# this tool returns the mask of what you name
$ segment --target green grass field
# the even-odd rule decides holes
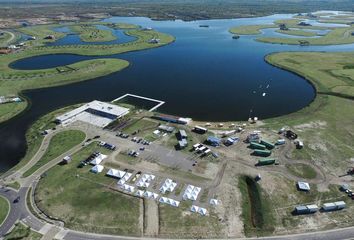
[[[316,178],[317,174],[315,170],[310,166],[305,164],[301,164],[300,163],[296,164],[286,165],[286,167],[290,172],[291,173],[296,176],[299,177],[308,179],[312,179]]]
[[[288,35],[297,36],[301,36],[310,37],[317,36],[316,32],[301,30],[297,30],[293,29],[295,30],[276,30],[276,32]]]
[[[137,236],[141,234],[139,225],[140,199],[111,190],[107,187],[116,185],[116,180],[105,176],[106,169],[101,174],[96,174],[89,172],[91,166],[87,166],[83,168],[77,168],[78,163],[85,159],[95,151],[99,151],[105,154],[109,154],[109,150],[99,147],[95,141],[72,156],[72,161],[67,165],[58,165],[47,171],[46,176],[41,179],[36,190],[36,201],[38,206],[47,213],[60,219],[65,222],[65,227],[79,231],[112,234],[132,235]]]
[[[262,29],[271,28],[276,28],[277,26],[273,24],[267,24],[263,25],[245,25],[231,28],[229,31],[229,32],[233,34],[246,35],[253,35],[260,34]]]
[[[26,103],[24,102],[21,102],[17,103],[12,103],[0,104],[0,123],[5,121],[15,116],[23,111],[26,107]]]
[[[11,232],[5,236],[4,240],[40,240],[42,237],[43,236],[39,233],[33,231],[28,227],[24,225],[21,223],[17,223]]]
[[[0,197],[0,226],[1,226],[7,216],[8,212],[9,212],[10,208],[9,202],[4,198],[2,197]]]
[[[353,123],[354,107],[353,103],[354,93],[354,72],[352,68],[354,64],[354,53],[331,53],[297,52],[291,53],[287,52],[283,53],[272,54],[266,57],[267,62],[279,67],[296,73],[308,79],[315,87],[318,95],[310,105],[299,111],[288,115],[266,120],[266,127],[277,129],[283,126],[289,126],[295,130],[301,132],[299,137],[305,141],[305,147],[300,151],[293,151],[293,157],[301,159],[307,159],[319,164],[325,164],[326,166],[338,171],[343,172],[348,168],[348,163],[354,154],[354,150],[352,146],[354,127]]]
[[[45,153],[42,157],[36,164],[23,174],[24,178],[30,175],[43,166],[47,163],[73,148],[75,146],[81,143],[85,138],[85,133],[82,132],[77,130],[69,130],[61,132],[60,132],[53,136],[47,149]]]
[[[74,25],[70,26],[70,29],[74,32],[78,34],[79,34],[81,40],[85,42],[101,42],[112,41],[117,39],[117,37],[113,35],[112,31],[99,29],[94,25],[88,24],[82,24],[78,25]]]

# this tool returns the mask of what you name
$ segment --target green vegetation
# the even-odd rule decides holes
[[[18,39],[18,35],[12,32],[11,32],[0,30],[0,47],[5,47],[12,43],[13,42]]]
[[[238,184],[242,197],[242,216],[244,224],[244,231],[246,236],[262,236],[270,234],[275,231],[275,220],[273,215],[273,211],[271,203],[268,197],[255,180],[248,176],[241,176],[238,180]]]
[[[21,102],[17,103],[12,103],[0,104],[0,123],[5,121],[15,116],[21,112],[26,108],[26,103],[24,102]]]
[[[306,42],[306,44],[313,45],[330,45],[347,44],[354,43],[354,36],[350,35],[354,31],[354,27],[338,27],[340,28],[335,28],[327,34],[323,36],[316,38],[291,38],[269,37],[262,37],[255,39],[258,41],[267,43],[282,44],[286,44],[297,45],[301,43],[302,42]]]
[[[299,36],[303,36],[310,37],[317,36],[317,33],[316,32],[301,30],[289,29],[291,30],[276,30],[276,32],[289,35]]]
[[[190,212],[191,202],[182,201],[180,204],[179,209],[165,204],[159,204],[159,237],[180,238],[218,238],[222,237],[222,225],[219,221],[217,215],[214,213],[212,208],[208,209],[209,211],[209,216],[205,217],[197,213]]]
[[[151,120],[145,119],[136,119],[134,122],[123,128],[123,131],[126,133],[131,134],[135,132],[141,132],[149,130],[150,132],[158,126],[158,123],[155,122]]]
[[[67,228],[87,232],[127,235],[140,235],[139,220],[140,207],[138,198],[129,196],[111,189],[116,187],[116,180],[105,176],[104,173],[96,174],[89,172],[92,166],[88,166],[81,168],[77,168],[78,163],[85,159],[95,151],[99,151],[105,154],[109,153],[107,149],[98,146],[97,142],[93,142],[76,153],[72,155],[72,161],[66,165],[57,165],[46,172],[45,176],[40,181],[36,190],[36,202],[39,208],[48,214],[56,217],[64,221]]]
[[[315,87],[317,92],[317,96],[313,103],[299,111],[288,115],[267,120],[265,127],[277,129],[283,126],[289,126],[296,131],[301,130],[300,138],[305,140],[305,147],[301,150],[293,152],[294,157],[301,159],[311,159],[316,162],[321,163],[326,163],[327,167],[335,168],[345,173],[347,166],[343,161],[348,161],[354,154],[352,146],[354,127],[352,122],[354,111],[353,105],[354,91],[354,72],[351,67],[354,63],[353,53],[318,53],[310,52],[306,53],[300,52],[292,53],[286,52],[282,53],[272,54],[266,57],[267,62],[279,67],[296,73],[308,79]]]
[[[43,236],[39,233],[33,231],[28,227],[21,223],[17,223],[14,228],[10,233],[5,236],[4,240],[40,240],[42,237]]]
[[[1,226],[7,216],[8,213],[10,209],[10,205],[7,199],[6,199],[1,196],[0,197],[0,226]]]
[[[112,31],[108,30],[106,30],[98,29],[97,26],[89,24],[82,24],[78,25],[74,25],[70,26],[71,30],[76,33],[78,33],[82,41],[89,42],[99,42],[112,41],[116,39],[117,39],[117,37],[113,35]]]
[[[74,147],[75,146],[81,143],[85,138],[85,133],[82,132],[78,130],[69,130],[61,132],[60,132],[53,136],[47,149],[45,153],[40,160],[27,171],[23,174],[24,178],[30,175],[50,161],[58,157],[62,154],[68,151]]]
[[[306,164],[298,163],[296,164],[286,165],[286,166],[289,171],[289,172],[298,177],[309,179],[313,179],[316,178],[317,174],[315,170],[310,166]]]
[[[254,35],[259,34],[262,32],[259,30],[263,29],[272,28],[276,28],[277,26],[273,24],[268,24],[266,25],[246,25],[234,27],[229,30],[231,34],[248,35]]]
[[[5,185],[8,187],[10,187],[17,190],[20,189],[21,186],[19,182],[15,181],[16,182],[12,182]]]

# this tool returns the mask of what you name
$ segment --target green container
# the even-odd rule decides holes
[[[263,150],[255,149],[253,153],[254,155],[259,156],[267,157],[271,155],[271,151],[267,150]]]
[[[265,150],[266,148],[266,146],[255,142],[251,142],[250,145],[251,148],[254,149],[258,149]]]
[[[275,145],[267,141],[263,140],[261,140],[261,144],[265,145],[267,148],[272,149],[276,146]]]
[[[270,165],[275,164],[276,160],[272,158],[263,158],[265,159],[260,159],[258,163],[258,165],[262,165],[260,166],[266,165]]]

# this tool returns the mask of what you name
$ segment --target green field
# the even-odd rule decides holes
[[[303,36],[310,37],[317,36],[316,32],[301,30],[297,30],[293,29],[295,30],[289,29],[291,30],[276,30],[276,32],[288,35],[299,36]]]
[[[36,36],[36,40],[25,42],[29,47],[17,53],[9,54],[0,56],[0,95],[17,95],[23,90],[47,87],[57,86],[90,79],[111,74],[111,73],[119,71],[129,66],[129,62],[119,59],[98,59],[83,61],[61,67],[38,70],[16,70],[9,67],[12,62],[22,59],[37,56],[51,54],[73,54],[95,56],[102,56],[141,50],[163,46],[174,41],[174,37],[152,30],[137,29],[135,25],[127,24],[114,24],[108,23],[101,25],[106,25],[113,28],[126,29],[125,34],[136,37],[136,40],[127,43],[106,45],[74,45],[52,46],[44,46],[43,44],[47,42],[52,42],[56,40],[45,40],[44,37],[48,35],[53,35],[57,39],[64,37],[65,33],[54,32],[53,28],[63,26],[58,24],[48,25],[42,25],[20,28],[19,31],[29,35]],[[12,109],[1,106],[0,109],[1,114],[0,121],[4,121],[14,116],[24,109],[25,105]],[[153,38],[160,38],[160,44],[152,44],[148,42]],[[103,41],[108,39],[95,39],[95,41]],[[76,24],[77,27],[84,26]],[[73,25],[71,22],[66,25]]]
[[[0,30],[0,33],[2,33],[0,36],[0,47],[5,47],[7,46],[16,40],[17,38],[16,34],[13,34],[15,33]]]
[[[0,123],[5,121],[13,117],[23,111],[26,107],[26,103],[24,102],[21,102],[17,103],[12,103],[0,104]]]
[[[117,39],[117,37],[113,35],[112,31],[99,29],[94,25],[90,24],[82,24],[78,25],[74,25],[70,26],[70,29],[74,32],[78,34],[79,34],[81,40],[85,42],[99,42],[112,41]]]
[[[292,164],[286,165],[286,167],[289,171],[289,172],[298,177],[309,179],[313,179],[316,178],[317,174],[315,170],[310,166],[305,164],[297,163],[299,164]]]
[[[43,236],[39,233],[33,231],[28,227],[24,225],[21,223],[17,223],[11,232],[5,236],[4,240],[40,240],[42,237]]]
[[[27,171],[22,176],[26,177],[30,175],[43,166],[47,163],[73,148],[75,146],[81,143],[85,138],[85,133],[82,132],[77,130],[69,130],[61,132],[60,132],[53,136],[46,151],[40,160]]]
[[[109,186],[116,186],[116,180],[105,176],[106,169],[101,174],[96,174],[89,172],[91,166],[87,166],[83,168],[77,168],[78,163],[85,159],[95,151],[99,151],[105,154],[109,154],[109,150],[97,146],[97,142],[93,142],[72,156],[72,161],[67,165],[58,165],[47,171],[46,176],[41,179],[36,190],[36,203],[43,211],[64,221],[67,228],[87,232],[91,232],[111,234],[130,235],[138,236],[141,234],[139,224],[139,218],[140,208],[139,199],[111,190]]]
[[[271,119],[265,121],[265,127],[269,127],[276,129],[285,126],[289,126],[296,131],[301,131],[300,138],[305,140],[305,147],[300,151],[293,151],[293,157],[300,159],[307,159],[319,164],[324,164],[328,167],[344,173],[348,166],[346,162],[350,160],[354,154],[354,150],[352,147],[354,127],[353,121],[354,109],[353,101],[354,95],[354,58],[354,53],[334,53],[294,52],[292,53],[287,52],[283,53],[272,54],[266,57],[267,62],[279,67],[296,73],[308,79],[315,87],[317,92],[317,96],[311,104],[300,111],[284,116]]]
[[[10,209],[10,205],[8,201],[8,200],[4,199],[6,198],[0,197],[0,226],[1,226],[7,216],[8,213]]]
[[[233,34],[246,35],[253,35],[260,34],[262,29],[272,28],[276,28],[277,26],[273,24],[267,24],[265,25],[246,25],[242,26],[234,27],[229,30],[229,32]]]

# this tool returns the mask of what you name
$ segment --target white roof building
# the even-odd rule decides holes
[[[149,187],[150,183],[155,179],[155,176],[151,174],[143,174],[141,178],[140,178],[136,184],[136,186],[145,188]]]
[[[107,158],[107,155],[100,154],[92,160],[91,159],[90,164],[94,165],[98,165],[99,164],[106,158]]]
[[[210,203],[209,201],[210,205],[215,206],[219,204],[219,201],[216,199],[210,199]]]
[[[187,199],[194,201],[196,200],[201,190],[201,188],[200,187],[196,187],[192,185],[188,185],[183,195],[183,199],[185,200],[189,200]]]
[[[166,179],[162,186],[160,188],[160,192],[164,194],[167,192],[173,192],[175,188],[177,185],[177,183],[170,179]]]
[[[65,125],[69,124],[78,120],[103,128],[115,120],[120,118],[125,115],[129,113],[129,109],[127,108],[121,107],[117,105],[99,101],[95,100],[91,102],[57,117],[55,122]]]
[[[160,197],[159,202],[162,203],[170,205],[175,207],[179,207],[180,203],[179,201],[169,198],[165,197]]]
[[[305,182],[300,182],[300,180],[297,184],[297,185],[299,189],[300,190],[304,191],[308,191],[310,190],[310,186],[309,183]]]
[[[106,175],[117,178],[121,178],[127,173],[124,171],[118,170],[111,168],[106,174]]]
[[[135,194],[136,196],[143,197],[144,195],[144,191],[140,190],[137,190]]]
[[[92,167],[90,171],[94,173],[99,173],[103,171],[104,167],[101,165],[96,165]]]

